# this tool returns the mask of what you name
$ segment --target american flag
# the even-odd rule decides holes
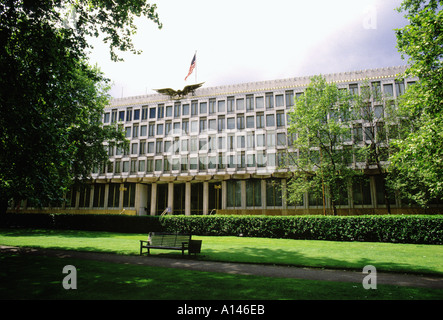
[[[191,62],[190,68],[188,74],[185,79],[186,82],[187,79],[192,73],[196,65],[196,53],[195,53],[193,58]]]

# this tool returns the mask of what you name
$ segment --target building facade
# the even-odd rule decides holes
[[[196,89],[195,93],[173,101],[168,96],[156,94],[116,99],[106,108],[103,117],[104,125],[117,124],[123,127],[130,142],[128,150],[108,146],[109,162],[92,173],[92,184],[73,189],[66,196],[66,203],[62,207],[47,209],[61,212],[98,213],[121,213],[135,215],[159,215],[165,212],[176,214],[267,214],[282,215],[305,214],[321,214],[330,210],[328,200],[324,208],[323,202],[307,193],[301,203],[288,203],[286,185],[292,174],[281,166],[286,152],[297,152],[292,147],[292,139],[287,130],[289,113],[296,97],[310,84],[310,76],[286,79]],[[335,83],[341,88],[358,92],[365,81],[378,86],[383,92],[396,100],[415,79],[397,80],[398,75],[402,75],[406,67],[391,67],[379,69],[324,75],[327,81]],[[347,198],[339,207],[338,214],[366,214],[386,212],[383,195],[378,177],[367,169],[366,182],[349,187]],[[390,208],[393,212],[406,206],[399,198],[394,197]],[[361,122],[360,132],[353,138],[355,143],[364,139],[365,123]],[[383,106],[372,100],[372,107],[377,112],[383,112]]]

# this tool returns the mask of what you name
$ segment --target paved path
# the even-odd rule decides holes
[[[118,263],[164,267],[177,268],[200,271],[219,272],[231,274],[248,275],[257,275],[261,276],[304,279],[347,282],[355,282],[361,284],[366,275],[361,272],[353,271],[338,270],[314,268],[303,268],[287,266],[278,266],[240,263],[218,262],[198,260],[192,257],[185,256],[182,258],[171,258],[151,256],[127,256],[114,254],[45,249],[24,248],[5,246],[0,246],[0,252],[16,252],[22,254],[29,254],[49,256],[53,256],[61,258],[76,258]],[[402,286],[434,288],[443,289],[443,277],[425,275],[427,276],[393,273],[387,273],[377,272],[377,284],[386,284]]]

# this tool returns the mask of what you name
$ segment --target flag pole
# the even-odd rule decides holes
[[[198,65],[196,61],[195,72],[195,83],[197,83],[197,73]],[[196,58],[197,49],[195,52],[195,56]]]

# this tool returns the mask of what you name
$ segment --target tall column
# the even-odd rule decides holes
[[[242,180],[240,181],[241,189],[241,209],[246,209],[246,180]]]
[[[191,216],[191,183],[189,182],[185,182],[185,215],[189,216],[190,214]]]
[[[156,216],[157,198],[157,183],[152,183],[151,186],[151,202],[150,215],[154,216],[155,214]]]
[[[226,210],[227,204],[227,184],[226,180],[224,180],[221,182],[222,188],[222,206],[221,206],[223,210]]]
[[[262,200],[262,209],[266,209],[267,208],[266,201],[266,181],[267,180],[263,179],[261,181],[261,194]]]
[[[170,210],[171,215],[173,213],[174,205],[174,186],[173,182],[169,182],[168,185],[168,207],[169,207],[171,211]]]
[[[203,215],[207,215],[209,212],[209,183],[208,181],[204,181],[203,184]]]
[[[281,179],[282,191],[281,189],[282,195],[282,207],[283,209],[287,209],[287,180],[285,179]]]
[[[139,215],[146,215],[147,213],[145,209],[146,208],[147,200],[147,185],[139,183],[137,183],[136,186],[135,202],[136,214]]]
[[[108,182],[105,186],[104,199],[104,209],[106,210],[108,209],[109,193],[109,186]]]
[[[119,193],[119,207],[120,213],[123,209],[124,196],[125,186],[124,188],[124,183],[122,183],[120,184]]]

